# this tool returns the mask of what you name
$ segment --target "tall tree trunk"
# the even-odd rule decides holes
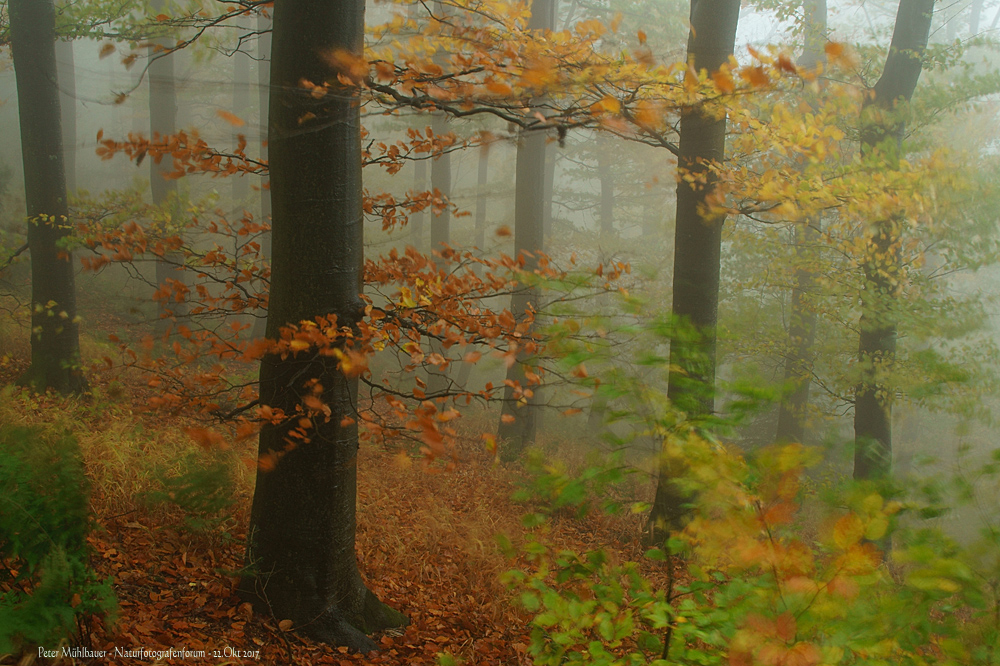
[[[31,260],[32,289],[31,300],[31,365],[18,383],[40,390],[51,388],[63,393],[83,391],[86,387],[80,368],[79,336],[76,312],[74,273],[70,254],[58,247],[58,242],[68,234],[68,211],[60,124],[61,118],[55,49],[55,10],[52,0],[10,0],[8,4],[13,61],[15,69],[28,222],[27,237]]]
[[[340,84],[325,55],[340,50],[362,57],[365,0],[301,0],[296,3],[275,3],[270,88],[270,165],[272,205],[272,271],[267,338],[278,339],[283,327],[327,315],[336,315],[338,325],[354,327],[363,316],[362,284],[363,248],[360,100],[358,89]],[[247,562],[252,572],[241,581],[241,592],[261,611],[279,620],[290,619],[300,631],[315,639],[367,652],[377,647],[365,633],[406,623],[405,617],[381,603],[364,584],[358,569],[355,545],[358,432],[355,408],[359,381],[340,372],[337,359],[311,349],[287,356],[267,355],[260,370],[260,403],[293,415],[316,384],[322,386],[321,398],[331,411],[328,419],[316,418],[305,440],[289,438],[296,421],[263,427],[259,444],[260,460],[248,532]],[[329,82],[333,93],[317,99],[301,94],[300,81]],[[263,463],[275,459],[274,469]]]
[[[611,238],[614,234],[614,215],[615,199],[613,166],[611,156],[608,151],[609,147],[608,142],[599,135],[596,139],[598,171],[598,177],[600,184],[599,219],[600,237],[605,238]]]
[[[488,173],[490,143],[483,143],[480,149],[478,164],[476,209],[475,216],[475,246],[480,252],[485,244]],[[462,361],[456,381],[459,387],[467,390],[473,364]],[[482,274],[481,266],[477,264],[473,267],[477,276]]]
[[[475,216],[475,246],[481,250],[485,247],[487,222],[488,172],[490,144],[485,142],[480,149],[478,164],[476,209]]]
[[[544,219],[546,135],[537,131],[522,133],[518,146],[515,169],[515,222],[514,237],[516,258],[524,260],[523,271],[530,272],[537,268],[537,253],[544,249],[543,223]],[[500,458],[507,462],[516,460],[527,447],[534,444],[537,430],[537,403],[524,391],[533,392],[536,388],[527,387],[524,364],[529,358],[523,353],[518,353],[516,360],[508,369],[500,422],[498,428],[498,438],[501,443]],[[511,301],[511,312],[520,323],[537,306],[538,296],[537,289],[521,283],[516,289]],[[552,30],[554,23],[556,0],[532,0],[532,14],[528,26],[529,30]],[[521,387],[522,395],[517,395],[510,382]]]
[[[791,297],[791,314],[788,333],[788,350],[785,363],[784,384],[792,389],[780,404],[776,436],[777,441],[801,442],[805,434],[806,415],[809,399],[817,318],[815,312],[809,303],[809,295],[816,289],[815,276],[809,268],[808,248],[818,237],[813,226],[822,223],[818,216],[794,229],[797,264]],[[805,0],[804,5],[805,36],[803,52],[798,64],[803,68],[814,69],[825,60],[824,46],[827,28],[827,0]]]
[[[61,123],[66,184],[67,193],[75,193],[77,187],[76,174],[77,170],[76,161],[77,136],[74,41],[66,39],[56,40],[56,54],[60,95]]]
[[[261,9],[257,17],[258,40],[257,45],[258,80],[259,130],[260,160],[266,162],[268,158],[268,135],[269,117],[268,110],[270,83],[271,23],[269,9]],[[260,222],[269,224],[271,216],[271,195],[269,187],[269,176],[262,178],[260,193]],[[266,334],[266,310],[258,310],[256,314],[252,335],[254,339],[264,338]],[[271,252],[271,232],[265,232],[260,236],[261,254],[265,261],[270,262]]]
[[[717,184],[706,163],[723,161],[725,150],[726,119],[703,113],[697,105],[681,114],[678,169],[704,180],[704,184],[696,187],[683,178],[678,181],[677,189],[672,312],[677,326],[690,327],[690,331],[681,331],[671,340],[670,365],[668,396],[672,404],[694,421],[713,413],[716,363],[716,330],[720,274],[721,234],[725,219],[724,215],[708,215],[703,208]],[[740,5],[740,0],[692,0],[690,18],[691,29],[688,42],[688,61],[697,70],[716,71],[733,55]],[[682,472],[669,453],[669,442],[665,441],[658,476],[658,484],[650,519],[653,534],[661,533],[664,526],[678,527],[683,521],[690,499],[674,479]]]
[[[233,87],[232,112],[237,115],[245,115],[250,107],[250,55],[238,50],[232,55],[233,61]],[[232,178],[232,191],[234,210],[235,214],[241,216],[244,208],[248,202],[250,190],[250,184],[248,178],[238,175]],[[233,146],[238,145],[239,136],[244,133],[236,129],[233,133]]]
[[[150,133],[152,137],[173,135],[176,131],[176,120],[177,108],[174,70],[175,54],[163,55],[160,49],[172,47],[174,42],[167,37],[155,41],[159,48],[151,48],[152,61],[148,67],[149,95]],[[173,169],[172,159],[168,154],[158,161],[150,159],[150,172],[152,201],[155,206],[163,208],[169,205],[171,209],[170,219],[175,223],[179,222],[176,215],[178,191],[177,180],[165,178]],[[156,261],[155,276],[157,288],[162,289],[171,281],[183,281],[183,274],[175,267],[180,257],[169,255]],[[171,329],[172,318],[180,313],[177,307],[167,299],[161,299],[158,303],[158,316],[154,326],[155,335],[161,336]],[[165,8],[165,0],[156,0],[152,5],[154,15]],[[171,233],[170,229],[164,228],[164,233]]]
[[[424,252],[425,223],[428,214],[426,209],[412,215],[408,223],[411,228],[410,237],[410,243],[417,251]],[[418,159],[414,165],[414,181],[413,190],[416,195],[427,191],[427,162],[423,159]]]
[[[431,187],[450,203],[452,182],[451,165],[451,154],[446,151],[434,158],[431,163]],[[441,212],[433,215],[431,221],[431,252],[443,250],[443,245],[450,244],[450,227],[451,215],[449,206],[445,206]],[[447,118],[443,113],[437,112],[432,116],[432,128],[435,136],[442,136],[448,133]]]
[[[872,222],[868,238],[868,252],[863,264],[865,282],[861,297],[861,315],[859,325],[859,365],[861,376],[855,392],[855,479],[879,478],[890,474],[892,458],[892,402],[894,388],[889,377],[895,360],[899,282],[899,256],[900,234],[904,221],[893,216]],[[908,106],[922,70],[921,57],[927,45],[935,0],[900,0],[893,36],[883,72],[862,112],[862,152],[867,157],[883,161],[888,168],[898,168]]]
[[[552,238],[554,182],[556,166],[556,153],[546,141],[545,152],[544,188],[543,193],[543,238]]]

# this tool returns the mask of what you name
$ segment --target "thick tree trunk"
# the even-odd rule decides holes
[[[55,12],[52,0],[10,0],[8,4],[13,61],[15,69],[28,222],[27,237],[31,260],[32,289],[31,300],[32,316],[31,365],[18,383],[40,390],[51,388],[63,393],[83,391],[86,386],[80,367],[79,335],[76,314],[74,274],[70,253],[58,247],[58,242],[68,234],[68,211],[60,124],[61,118],[55,49]]]
[[[886,477],[891,472],[892,454],[892,403],[894,388],[889,377],[894,363],[896,349],[899,278],[900,267],[898,253],[903,220],[891,217],[872,222],[869,237],[869,252],[863,264],[865,283],[861,296],[861,308],[859,344],[859,365],[861,376],[855,392],[855,479]],[[927,45],[935,0],[900,0],[893,36],[883,73],[862,113],[862,151],[866,156],[883,161],[888,168],[898,168],[907,109],[922,70],[921,56]]]
[[[541,132],[522,133],[518,146],[515,169],[515,222],[514,237],[516,258],[524,260],[523,271],[530,272],[537,268],[537,255],[544,247],[545,168],[546,136]],[[511,382],[530,392],[539,388],[527,386],[524,364],[530,358],[519,352],[516,361],[508,369],[498,433],[501,460],[508,462],[517,460],[526,448],[534,444],[536,438],[538,405],[534,399],[526,394],[517,396]],[[520,284],[511,299],[511,312],[519,323],[526,315],[537,307],[538,293],[534,287]],[[531,18],[527,27],[531,30],[551,30],[554,24],[555,0],[533,0]]]
[[[671,341],[670,358],[671,371],[668,380],[668,396],[673,405],[693,421],[711,415],[714,409],[714,391],[716,364],[716,333],[721,251],[721,235],[725,217],[721,215],[707,215],[703,207],[717,184],[706,163],[724,160],[726,121],[695,107],[681,114],[678,169],[704,180],[704,185],[695,186],[684,179],[678,181],[677,190],[672,313],[677,325],[684,327]],[[740,6],[739,0],[692,0],[688,54],[689,63],[697,70],[715,71],[723,65],[733,53]],[[653,534],[661,532],[663,527],[678,527],[683,521],[690,499],[674,479],[682,471],[671,464],[665,441],[650,522]]]
[[[269,9],[260,11],[257,17],[258,40],[257,44],[259,128],[260,160],[268,161],[268,132],[269,118],[268,111],[270,82],[271,20]],[[269,180],[266,176],[262,179],[260,193],[260,219],[262,223],[270,224],[271,214],[271,196],[269,186]],[[267,311],[258,310],[251,335],[255,339],[265,338],[266,333]],[[260,237],[261,254],[266,261],[270,262],[271,252],[271,232],[265,232]]]
[[[74,42],[70,40],[56,40],[56,53],[60,94],[61,125],[67,193],[75,193],[77,188],[76,171],[77,128],[76,117],[76,104]]]
[[[173,135],[176,131],[177,108],[174,69],[175,59],[174,54],[164,56],[160,50],[153,48],[150,53],[153,59],[148,68],[149,92],[150,133],[152,137]],[[151,195],[154,206],[161,207],[172,206],[172,213],[177,211],[178,188],[176,179],[169,179],[165,176],[173,170],[172,159],[168,154],[158,161],[150,160]],[[172,281],[182,281],[184,276],[176,267],[181,258],[175,256],[166,256],[156,262],[155,281],[159,290]],[[181,313],[176,305],[168,299],[158,301],[158,316],[154,326],[155,335],[160,336],[165,335],[172,325],[172,319]],[[156,41],[161,49],[173,46],[173,40],[164,38]],[[165,7],[164,0],[158,0],[152,4],[154,15]],[[171,219],[177,223],[177,215],[171,214]],[[170,233],[170,229],[164,229],[164,233]]]
[[[363,315],[362,287],[363,243],[360,101],[357,89],[340,85],[325,56],[340,49],[362,57],[365,0],[301,0],[297,3],[275,3],[270,96],[270,170],[272,189],[272,273],[267,337],[278,338],[283,327],[326,315],[336,315],[339,326],[355,326]],[[248,534],[247,562],[252,572],[241,581],[241,592],[258,610],[280,620],[290,619],[299,630],[315,639],[367,652],[377,646],[366,633],[406,623],[405,617],[383,605],[366,587],[358,571],[355,547],[356,466],[359,446],[355,407],[359,380],[340,373],[336,359],[311,349],[285,357],[270,354],[261,362],[260,403],[292,415],[317,385],[322,386],[321,398],[331,411],[329,418],[315,418],[306,440],[288,437],[296,422],[265,426],[260,435],[260,461],[277,460],[272,470],[264,463],[258,471]],[[332,84],[332,93],[319,99],[301,93],[301,80]]]
[[[815,289],[815,276],[808,266],[809,247],[816,239],[817,235],[812,225],[819,225],[822,221],[817,217],[794,229],[797,265],[791,297],[791,314],[788,332],[788,350],[785,363],[784,382],[786,387],[791,387],[790,393],[784,397],[780,405],[776,435],[777,441],[800,442],[804,439],[806,418],[809,399],[817,318],[815,312],[808,302],[809,296]],[[804,5],[805,36],[803,53],[798,63],[802,68],[813,69],[824,61],[827,24],[827,0],[805,0]]]

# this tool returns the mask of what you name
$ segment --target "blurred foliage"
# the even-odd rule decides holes
[[[22,644],[53,644],[75,632],[77,622],[91,615],[108,615],[116,607],[110,580],[98,580],[89,564],[90,550],[85,539],[93,526],[89,510],[89,485],[76,439],[68,435],[52,436],[33,428],[5,427],[0,430],[0,654],[12,653]]]

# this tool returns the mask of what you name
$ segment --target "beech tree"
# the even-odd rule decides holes
[[[680,330],[671,338],[668,396],[673,405],[693,420],[711,415],[714,409],[715,364],[722,230],[726,216],[706,209],[718,177],[708,168],[711,162],[721,163],[725,154],[726,119],[696,106],[681,112],[678,165],[681,175],[677,187],[672,314]],[[688,64],[695,70],[717,71],[733,54],[740,7],[740,0],[691,0]],[[687,497],[674,480],[677,472],[665,444],[662,453],[656,493],[650,517],[650,525],[664,524],[678,526],[686,510]]]
[[[64,393],[82,391],[85,387],[85,381],[79,369],[79,337],[73,267],[69,250],[59,244],[69,234],[67,197],[61,127],[61,115],[55,49],[55,11],[53,0],[10,0],[8,6],[13,60],[15,69],[28,222],[27,240],[31,258],[31,365],[19,382],[40,390],[51,388]]]
[[[861,299],[858,358],[861,377],[855,391],[855,479],[863,479],[884,476],[891,470],[892,450],[892,401],[894,389],[888,377],[893,365],[896,349],[899,278],[899,250],[902,229],[906,221],[901,215],[871,221],[866,254],[862,262],[865,278]],[[871,159],[884,162],[888,167],[898,169],[905,127],[906,112],[922,70],[922,55],[927,45],[935,0],[900,0],[892,40],[883,71],[862,109],[862,153]]]
[[[547,137],[542,131],[522,132],[519,140],[515,170],[515,193],[514,232],[515,256],[522,264],[522,270],[530,274],[538,265],[538,254],[544,247],[546,147]],[[527,358],[522,352],[508,369],[498,433],[498,438],[502,443],[501,458],[508,461],[516,459],[535,440],[538,414],[532,389],[527,386],[524,364]],[[532,315],[538,307],[538,290],[530,284],[520,284],[511,299],[511,312],[519,323]],[[555,18],[555,0],[533,0],[531,17],[528,26],[529,30],[553,30]]]
[[[265,425],[260,433],[258,472],[248,532],[247,563],[250,571],[241,581],[241,592],[259,611],[287,621],[312,638],[366,652],[377,646],[365,633],[407,623],[402,615],[381,603],[364,584],[358,571],[355,548],[356,458],[359,445],[356,412],[358,378],[344,375],[335,356],[306,350],[265,355],[260,369],[260,404],[291,415],[320,399],[325,409],[311,414],[312,426],[305,437],[294,438],[295,420]],[[359,57],[363,50],[365,0],[334,3],[323,0],[307,0],[297,3],[276,3],[273,16],[269,127],[269,158],[272,211],[272,260],[267,336],[277,340],[283,327],[334,316],[338,327],[355,328],[365,312],[362,298],[363,232],[360,103],[359,89],[339,83],[327,57],[340,51]],[[300,86],[302,81],[330,83],[333,94],[314,98]]]

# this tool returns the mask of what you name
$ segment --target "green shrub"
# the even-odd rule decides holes
[[[79,619],[92,615],[105,615],[115,607],[110,581],[99,581],[89,565],[89,550],[85,539],[93,525],[89,509],[89,486],[76,440],[71,435],[47,436],[37,429],[0,427],[0,653],[11,653],[22,644],[52,644],[72,634]]]

